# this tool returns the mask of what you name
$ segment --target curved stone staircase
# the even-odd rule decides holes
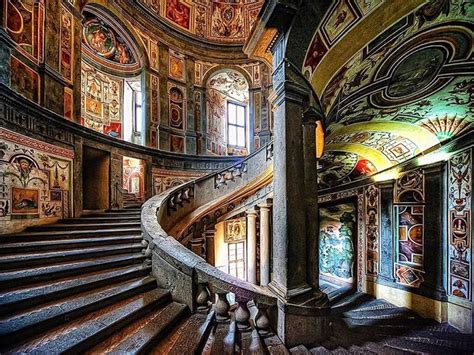
[[[56,224],[33,227],[19,234],[0,236],[0,344],[2,353],[92,353],[215,354],[285,354],[289,352],[271,331],[257,331],[253,325],[241,330],[237,324],[232,306],[230,320],[218,321],[212,309],[191,314],[187,306],[173,301],[168,290],[158,288],[145,253],[146,243],[142,243],[139,209],[126,209],[119,211],[86,215],[81,218],[64,220]],[[302,345],[289,351],[296,354],[361,353],[472,353],[474,342],[473,336],[458,333],[450,326],[423,319],[409,311],[359,293],[344,293],[325,288],[336,310],[331,324],[332,334],[324,343],[309,350]],[[250,313],[255,316],[256,308],[250,304]]]

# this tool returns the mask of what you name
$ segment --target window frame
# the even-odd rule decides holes
[[[227,100],[226,120],[227,120],[226,128],[227,138],[227,146],[238,149],[243,149],[247,148],[247,105],[240,102],[231,100]],[[229,116],[229,105],[233,105],[237,107],[242,107],[244,111],[244,125],[238,125],[237,113],[236,115],[235,123],[230,123]],[[229,141],[230,134],[229,134],[231,126],[236,128],[236,138],[237,144],[230,144]],[[238,142],[239,141],[238,130],[239,128],[243,128],[244,132],[244,145],[239,145]],[[236,111],[237,112],[237,108]]]
[[[227,250],[227,258],[228,270],[228,274],[238,278],[240,279],[238,275],[238,266],[240,262],[243,264],[243,276],[242,280],[247,280],[246,261],[246,242],[247,241],[243,240],[241,241],[230,243],[228,243]],[[236,256],[235,260],[231,260],[230,257],[230,250],[231,246],[235,246],[235,256]],[[237,254],[239,244],[243,245],[242,246],[243,255],[241,259],[236,258],[238,253]],[[236,275],[232,275],[230,269],[231,271],[231,264],[235,264],[236,266]]]

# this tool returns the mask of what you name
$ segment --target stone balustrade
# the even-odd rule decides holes
[[[270,324],[267,311],[277,305],[277,299],[269,289],[241,280],[226,273],[207,263],[204,259],[188,249],[167,232],[179,221],[197,208],[241,189],[273,166],[268,154],[269,148],[265,146],[236,165],[169,190],[148,200],[142,207],[142,229],[145,240],[149,243],[147,247],[151,252],[153,272],[160,286],[170,290],[175,300],[187,304],[193,311],[206,312],[213,306],[218,321],[229,321],[232,316],[238,329],[258,330],[264,332],[269,330]],[[229,299],[236,299],[236,304],[230,306]],[[255,314],[252,320],[251,313]]]

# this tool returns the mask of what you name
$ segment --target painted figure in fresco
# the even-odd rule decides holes
[[[174,22],[180,26],[185,27],[183,28],[189,29],[190,21],[190,8],[182,4],[180,0],[167,0],[166,17]]]

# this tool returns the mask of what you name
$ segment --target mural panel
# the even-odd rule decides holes
[[[71,82],[73,73],[73,42],[74,36],[73,32],[74,26],[73,21],[73,17],[71,13],[63,7],[61,7],[61,21],[60,44],[61,52],[59,57],[60,59],[59,67],[60,69],[60,73],[67,81]]]
[[[356,257],[356,250],[357,216],[355,203],[345,203],[332,206],[324,207],[320,207],[320,269],[322,278],[337,284],[343,283],[350,284],[354,284],[356,279],[355,273]]]
[[[171,50],[169,50],[169,76],[174,79],[185,82],[185,60],[184,56],[175,52]]]
[[[224,243],[232,243],[245,240],[247,235],[246,228],[246,217],[228,220],[224,222]]]
[[[379,190],[374,184],[366,188],[365,197],[366,229],[366,271],[367,275],[374,276],[378,275],[379,261],[379,229],[380,203]]]
[[[81,68],[81,88],[82,124],[87,127],[116,138],[121,138],[122,134],[121,129],[122,105],[123,80],[104,73],[88,65],[83,60]]]
[[[464,299],[470,300],[472,296],[472,292],[471,288],[472,282],[471,270],[472,260],[472,237],[471,214],[472,210],[471,206],[472,192],[472,155],[470,149],[456,154],[450,160],[448,166],[448,207],[449,211],[448,220],[448,247],[449,253],[448,257],[449,267],[449,293],[454,296]]]
[[[0,229],[5,232],[11,232],[23,228],[25,219],[34,220],[52,218],[63,218],[70,217],[70,208],[71,204],[70,195],[72,183],[72,167],[73,151],[65,149],[35,140],[0,128]]]

